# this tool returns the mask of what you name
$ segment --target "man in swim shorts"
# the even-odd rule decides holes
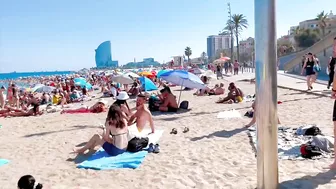
[[[152,115],[148,108],[145,105],[146,100],[146,96],[141,94],[140,93],[137,97],[136,106],[136,110],[137,110],[135,114],[133,114],[129,120],[128,124],[129,126],[136,122],[136,125],[139,132],[141,132],[145,127],[147,122],[149,122],[151,129],[151,133],[153,133],[155,132],[153,119],[152,120]]]
[[[162,102],[159,108],[160,111],[165,112],[177,112],[178,108],[178,105],[176,101],[176,98],[172,93],[169,87],[163,87],[165,88],[160,91],[161,92],[161,96],[160,94],[159,97]]]

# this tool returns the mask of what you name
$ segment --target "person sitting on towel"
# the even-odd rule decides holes
[[[252,121],[251,119],[250,123],[244,126],[245,127],[247,128],[253,126],[256,122],[256,111],[257,113],[256,107],[256,103],[255,105],[256,101],[255,100],[252,104],[253,114]],[[278,119],[278,124],[281,124],[279,118]]]
[[[162,103],[160,104],[159,109],[160,111],[165,112],[177,112],[178,108],[178,105],[176,101],[176,98],[172,93],[169,87],[165,87],[160,91],[161,95],[158,95]]]
[[[94,150],[98,146],[102,146],[103,148],[109,155],[114,156],[124,153],[126,151],[128,143],[128,129],[126,115],[122,111],[118,105],[112,105],[109,109],[104,128],[102,135],[96,134],[91,137],[91,139],[87,142],[85,146],[74,150],[75,153],[79,153],[81,154],[88,150]]]
[[[229,92],[227,96],[228,97],[222,98],[224,99],[220,99],[215,103],[228,103],[230,104],[236,102],[242,102],[243,97],[244,95],[242,91],[242,90],[237,87],[236,87],[234,83],[230,83],[228,88]]]
[[[135,123],[138,130],[140,133],[145,127],[147,122],[149,122],[151,129],[151,133],[153,133],[155,132],[153,119],[151,113],[145,104],[146,100],[146,96],[142,94],[139,94],[137,98],[136,105],[136,113],[132,115],[128,122],[128,124],[129,126]]]
[[[224,94],[225,90],[224,89],[224,84],[222,83],[220,83],[219,87],[217,83],[214,88],[215,89],[211,89],[209,92],[209,95],[219,95]]]

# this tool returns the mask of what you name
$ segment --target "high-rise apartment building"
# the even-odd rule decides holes
[[[230,49],[231,42],[231,38],[230,35],[212,35],[207,38],[207,54],[209,58],[212,58],[216,56],[216,54],[219,50],[226,49]]]

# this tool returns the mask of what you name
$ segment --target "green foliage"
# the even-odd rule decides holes
[[[318,41],[320,40],[320,38],[317,32],[313,30],[307,29],[303,31],[302,31],[294,36],[294,38],[298,46],[299,47],[303,48],[307,48],[313,45]]]
[[[189,57],[188,58],[188,62],[190,62],[190,56],[192,55],[192,51],[190,47],[189,46],[185,48],[185,56]]]

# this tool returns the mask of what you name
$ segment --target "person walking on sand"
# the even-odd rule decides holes
[[[331,97],[334,99],[335,99],[334,103],[333,112],[333,117],[334,133],[334,149],[336,149],[336,83],[334,81],[333,84]],[[336,36],[334,39],[333,50],[332,55],[333,57],[331,61],[335,62],[336,60]],[[331,169],[336,169],[336,155],[334,158],[334,161],[330,166]],[[336,78],[335,77],[336,76],[334,73],[334,76],[333,80],[335,81]]]
[[[146,96],[141,94],[139,94],[137,98],[136,105],[136,113],[132,115],[128,122],[128,126],[129,126],[135,123],[138,130],[140,133],[145,127],[147,122],[149,122],[151,130],[151,134],[155,132],[154,124],[151,112],[149,110],[145,105],[146,100]]]
[[[315,79],[315,75],[314,66],[317,64],[311,52],[309,52],[307,56],[308,56],[305,61],[304,65],[301,72],[301,75],[303,75],[303,71],[304,69],[306,70],[307,84],[308,90],[312,90],[313,89],[312,85]]]
[[[330,59],[328,67],[329,72],[329,76],[328,89],[329,89],[334,80],[336,59],[336,36],[334,39],[333,46],[333,50],[332,54],[333,53],[331,58]]]
[[[233,67],[234,65],[234,75],[238,75],[239,69],[239,64],[238,60],[235,60]]]

